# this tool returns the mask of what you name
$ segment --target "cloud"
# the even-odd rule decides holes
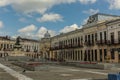
[[[77,24],[72,24],[74,25],[66,26],[61,30],[60,29],[60,33],[65,33],[75,30],[79,28]]]
[[[26,18],[20,18],[19,21],[22,22],[27,22]]]
[[[23,33],[32,32],[36,30],[38,28],[34,25],[32,24],[30,25],[18,30],[18,32]]]
[[[50,30],[45,27],[41,27],[38,29],[36,28],[38,27],[32,24],[30,25],[29,25],[23,28],[18,30],[19,34],[18,34],[12,37],[21,36],[27,38],[37,38],[35,39],[43,38],[45,33],[48,31],[49,32],[51,36],[55,36],[56,34],[56,32],[52,30]]]
[[[1,20],[0,22],[0,28],[4,27],[3,26],[3,22]]]
[[[62,20],[63,17],[61,15],[57,14],[49,13],[51,14],[45,14],[40,18],[37,19],[37,21],[42,22],[49,22],[47,21],[51,22],[62,21],[63,19]]]
[[[94,10],[96,9],[90,9],[86,11],[83,11],[83,13],[91,15],[98,13],[100,11],[98,9]]]
[[[87,18],[89,17],[85,18],[81,24],[83,25],[86,24],[89,18]]]
[[[79,0],[81,4],[92,4],[96,2],[98,0]]]
[[[0,5],[1,7],[10,5],[11,7],[12,5],[12,8],[19,12],[24,13],[26,14],[35,12],[38,13],[42,14],[52,7],[56,5],[63,4],[70,4],[75,2],[78,0],[0,0]]]
[[[109,9],[113,9],[120,10],[120,0],[107,0],[109,3],[110,4]]]
[[[44,38],[45,33],[48,31],[50,34],[52,38],[54,36],[60,33],[66,33],[77,29],[81,29],[82,27],[83,26],[79,26],[76,24],[72,24],[74,25],[66,26],[62,29],[59,31],[58,32],[58,33],[56,31],[45,28],[47,27],[42,26],[38,29],[34,29],[27,31],[25,30],[29,28],[27,28],[28,26],[18,30],[19,34],[17,35],[18,37],[18,35],[24,37],[29,38],[33,38],[37,39]],[[17,37],[16,36],[13,36],[13,37]],[[35,27],[37,27],[36,25]],[[22,30],[24,31],[21,31]]]
[[[36,37],[43,38],[45,33],[48,31],[49,32],[51,36],[55,36],[56,34],[56,32],[52,30],[49,30],[45,27],[40,27],[37,33],[36,32]]]

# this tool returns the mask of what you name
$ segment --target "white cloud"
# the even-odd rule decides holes
[[[1,20],[0,22],[0,28],[4,27],[3,26],[3,22]]]
[[[57,14],[49,13],[51,14],[45,14],[40,18],[37,19],[37,21],[41,22],[45,22],[50,21],[51,22],[62,21],[62,17],[63,18],[61,15]]]
[[[32,24],[30,25],[18,30],[18,32],[23,33],[32,32],[36,30],[38,28],[34,25]]]
[[[92,4],[96,2],[98,0],[79,0],[81,4]]]
[[[9,5],[13,7],[12,8],[19,12],[24,13],[26,14],[35,12],[43,14],[45,12],[47,12],[45,11],[56,5],[63,4],[68,4],[76,2],[78,0],[0,0],[0,5],[1,7]]]
[[[98,13],[100,11],[98,9],[94,10],[96,9],[90,9],[86,11],[83,11],[83,13],[91,15]]]
[[[109,2],[110,6],[109,8],[112,9],[120,10],[120,0],[106,0]]]
[[[64,27],[61,31],[60,29],[60,33],[65,33],[75,30],[79,28],[77,24],[74,24],[72,25]]]
[[[48,29],[47,28],[43,26],[38,29],[33,29],[29,31],[26,31],[26,26],[24,29],[23,27],[23,31],[19,31],[22,29],[19,30],[18,29],[19,34],[15,36],[12,37],[14,37],[18,36],[18,35],[23,37],[30,38],[34,38],[38,39],[43,38],[46,32],[48,31],[50,34],[52,38],[54,36],[60,33],[66,33],[77,29],[81,29],[82,27],[83,26],[79,26],[76,24],[72,24],[74,25],[66,26],[62,29],[59,31],[58,32],[58,33],[56,31]]]
[[[52,30],[48,30],[48,29],[44,27],[40,27],[37,33],[36,34],[37,37],[42,38],[43,38],[45,33],[48,31],[49,32],[51,36],[55,36],[56,34],[56,32]]]
[[[19,21],[22,22],[27,22],[26,18],[20,18]]]
[[[89,18],[85,18],[81,24],[83,25],[86,24]]]
[[[12,37],[15,37],[19,35],[20,36],[28,38],[34,38],[38,39],[39,38],[43,38],[45,33],[48,31],[49,32],[51,36],[55,36],[56,34],[56,32],[52,30],[50,30],[45,27],[41,27],[38,29],[37,30],[37,26],[36,26],[32,24],[33,25],[30,25],[18,30],[19,34]]]

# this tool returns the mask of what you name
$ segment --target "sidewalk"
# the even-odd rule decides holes
[[[19,79],[15,78],[6,72],[2,69],[0,67],[0,80],[17,80]]]
[[[2,68],[5,73],[6,70],[6,73],[4,75],[3,73],[1,74],[0,72],[0,80],[32,80],[34,80],[21,74],[6,66],[0,63],[0,68],[2,72]],[[1,79],[2,78],[3,76],[3,79]],[[6,79],[4,79],[4,78],[5,78]]]

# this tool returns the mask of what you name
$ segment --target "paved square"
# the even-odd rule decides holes
[[[25,75],[25,76],[33,79],[34,80],[80,80],[95,79],[107,79],[108,72],[109,73],[116,73],[120,72],[120,70],[118,69],[107,70],[93,69],[80,68],[76,67],[63,66],[57,65],[52,66],[54,65],[47,65],[46,70],[36,71],[28,71],[28,70],[24,73],[21,72],[24,70],[24,69],[20,67],[10,64],[10,62],[5,62],[3,63],[2,61],[2,65],[3,64],[10,67],[11,68],[16,71],[20,73],[21,74]],[[8,78],[6,79],[5,80],[17,80],[11,76],[7,73],[1,69],[0,70],[0,76],[5,75],[2,77],[6,76]],[[4,80],[4,79],[0,79],[0,80]]]

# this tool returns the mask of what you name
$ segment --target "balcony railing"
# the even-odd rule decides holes
[[[94,46],[94,42],[85,42],[84,45],[89,46]]]
[[[103,40],[101,41],[99,40],[95,43],[98,45],[110,45],[108,46],[113,45],[115,45],[120,44],[120,42],[116,40],[112,41],[108,40]]]
[[[62,45],[54,47],[51,47],[50,50],[57,50],[64,49],[77,48],[82,48],[83,46],[83,44],[77,44],[71,45],[73,44],[70,44],[66,45]]]

